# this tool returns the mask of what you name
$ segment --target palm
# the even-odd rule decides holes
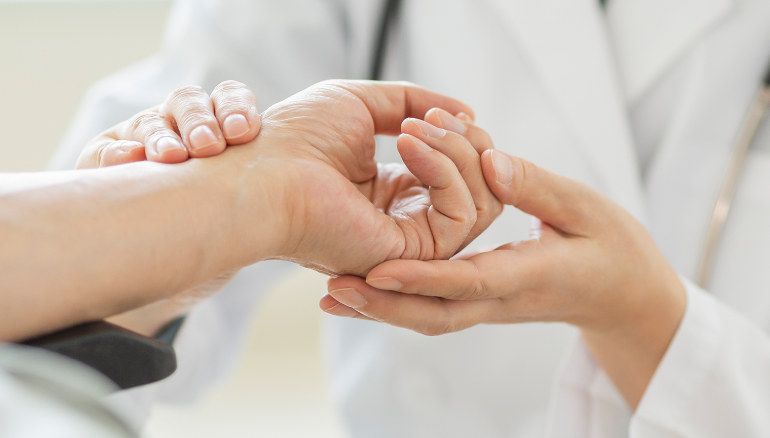
[[[329,274],[365,274],[372,267],[384,261],[397,258],[418,259],[448,258],[456,251],[467,235],[473,223],[460,226],[450,242],[435,237],[431,227],[437,213],[432,209],[429,189],[404,166],[395,164],[379,165],[374,161],[376,124],[366,103],[353,92],[340,86],[326,83],[309,89],[267,110],[263,116],[263,127],[257,142],[263,155],[280,158],[281,168],[279,177],[293,195],[287,206],[294,221],[300,220],[301,232],[296,232],[282,257]],[[401,120],[394,120],[392,124],[398,128]],[[395,134],[391,129],[385,132]]]

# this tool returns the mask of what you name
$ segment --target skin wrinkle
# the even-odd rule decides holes
[[[392,255],[391,259],[403,258],[408,245],[406,245],[407,237],[403,228],[398,226],[397,221],[391,214],[392,206],[396,199],[392,196],[388,196],[388,202],[383,206],[381,201],[373,196],[371,195],[380,193],[378,184],[382,181],[378,178],[372,178],[371,189],[367,197],[372,203],[376,209],[386,215],[391,221],[393,225],[398,231],[401,237],[400,242],[405,242],[402,248],[394,248],[395,254]],[[378,170],[388,165],[377,163],[377,168]],[[380,174],[379,170],[377,174]]]

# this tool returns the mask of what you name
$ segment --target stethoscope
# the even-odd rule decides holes
[[[724,232],[724,227],[732,205],[748,152],[752,145],[770,105],[770,66],[769,66],[761,85],[742,124],[738,135],[732,147],[729,165],[721,183],[720,190],[710,218],[700,255],[700,259],[696,275],[696,283],[705,290],[713,274],[713,262]],[[374,54],[371,65],[370,79],[377,80],[381,78],[388,37],[398,18],[401,0],[387,0],[381,20],[374,48]]]
[[[724,232],[724,227],[730,211],[736,193],[739,180],[749,151],[770,105],[770,67],[768,67],[760,87],[742,124],[738,135],[733,144],[728,168],[723,178],[717,200],[713,208],[703,245],[695,282],[702,288],[706,288],[712,276],[714,259]]]

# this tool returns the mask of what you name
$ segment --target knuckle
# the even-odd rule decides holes
[[[232,80],[229,80],[219,83],[212,92],[212,98],[216,95],[224,93],[239,92],[246,91],[251,92],[250,88],[244,84],[240,82]]]
[[[484,145],[488,145],[490,149],[494,148],[493,143],[493,141],[490,134],[485,130],[476,127],[480,132],[480,142]]]
[[[211,95],[211,99],[216,108],[217,115],[221,116],[233,111],[242,111],[249,112],[256,109],[256,98],[250,88],[244,84],[236,81],[225,81],[217,86]]]
[[[163,119],[158,113],[150,112],[145,112],[137,115],[130,121],[129,131],[140,137],[148,137],[159,132],[167,129]]]
[[[211,112],[205,109],[195,108],[189,108],[181,114],[177,121],[180,131],[185,131],[201,125],[208,125],[211,127],[219,127],[214,116]]]
[[[538,168],[532,163],[526,160],[518,158],[514,158],[512,161],[513,171],[513,180],[510,186],[515,188],[512,192],[514,202],[518,202],[522,197],[527,188],[525,186],[529,178],[529,175],[534,175]]]
[[[488,215],[493,218],[497,218],[503,213],[504,209],[504,205],[500,202],[493,196],[490,196],[490,201],[485,211],[484,210],[485,215]]]
[[[452,143],[457,144],[451,149],[455,158],[456,164],[461,172],[470,166],[474,166],[471,168],[478,168],[478,164],[480,161],[480,155],[474,147],[472,143],[462,135],[455,133],[450,133],[452,141]]]
[[[498,201],[496,197],[489,192],[482,200],[476,202],[477,206],[476,209],[478,218],[488,218],[493,219],[499,217],[502,213],[504,209],[504,205]]]
[[[199,99],[201,96],[206,95],[205,91],[200,86],[188,85],[190,86],[185,86],[175,89],[169,96],[167,100],[170,102],[177,102],[184,101],[192,99]]]
[[[484,282],[483,277],[480,273],[478,266],[471,259],[468,262],[472,270],[472,280],[463,284],[463,285],[457,288],[452,299],[465,300],[476,300],[485,297],[487,288]]]
[[[434,337],[443,335],[457,331],[456,326],[452,317],[450,313],[446,313],[444,317],[440,318],[438,321],[434,321],[430,323],[420,331],[424,336]]]
[[[471,146],[474,150],[476,154],[480,154],[489,149],[494,149],[494,143],[489,133],[486,131],[472,124],[468,124],[469,129],[463,136],[468,139]]]
[[[471,225],[472,226],[478,219],[478,213],[477,209],[474,205],[470,205],[465,213],[463,220],[463,222],[465,222]]]
[[[253,101],[246,96],[233,94],[229,94],[225,95],[222,95],[212,98],[216,105],[216,112],[219,117],[226,113],[237,112],[247,112],[254,106]]]

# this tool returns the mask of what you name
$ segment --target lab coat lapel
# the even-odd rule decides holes
[[[663,72],[709,29],[713,26],[731,10],[735,0],[609,0],[607,12],[607,19],[626,101],[632,103],[642,96]]]
[[[569,127],[584,150],[600,181],[600,189],[642,221],[644,217],[640,178],[621,90],[598,0],[490,0],[508,23],[513,36],[520,45]]]

